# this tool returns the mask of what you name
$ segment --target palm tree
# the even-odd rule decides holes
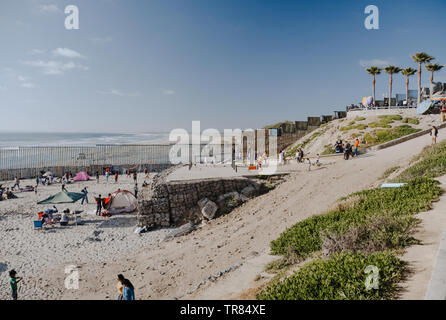
[[[434,64],[432,63],[425,65],[425,68],[429,71],[431,72],[430,83],[430,93],[431,97],[433,93],[433,88],[434,72],[439,71],[444,67],[442,66],[437,63]]]
[[[375,85],[376,83],[375,76],[380,74],[382,70],[382,69],[379,68],[375,66],[371,66],[371,67],[366,69],[367,72],[373,76],[373,103],[375,106]]]
[[[384,68],[385,72],[389,74],[390,75],[389,88],[389,108],[391,105],[392,90],[393,80],[393,74],[396,74],[400,72],[402,70],[398,67],[394,66],[391,65]]]
[[[405,76],[406,76],[406,98],[407,106],[409,103],[409,77],[415,74],[416,72],[416,70],[410,67],[404,69],[400,72]]]
[[[427,63],[435,59],[434,57],[430,56],[426,53],[424,52],[420,52],[422,53],[417,53],[411,57],[419,66],[418,71],[418,96],[417,103],[419,104],[421,101],[421,75],[422,69],[421,67],[423,63]]]

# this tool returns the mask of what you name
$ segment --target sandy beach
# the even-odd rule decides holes
[[[162,229],[138,235],[134,234],[135,215],[118,215],[109,219],[86,216],[86,225],[45,232],[32,230],[32,213],[37,209],[34,193],[24,194],[21,198],[0,203],[3,212],[0,220],[2,252],[6,252],[2,262],[2,298],[7,291],[5,287],[6,269],[15,268],[25,279],[20,292],[21,298],[34,299],[115,299],[115,275],[122,272],[135,283],[137,299],[180,299],[184,298],[209,299],[255,298],[252,293],[263,281],[255,281],[268,262],[275,258],[269,255],[269,243],[288,227],[301,220],[327,210],[339,198],[361,189],[377,186],[383,173],[397,164],[402,167],[407,166],[412,158],[431,142],[429,136],[423,136],[404,143],[363,155],[347,162],[340,157],[323,158],[321,167],[308,172],[306,164],[289,163],[290,176],[274,190],[242,205],[229,214],[211,221],[188,235],[160,242],[169,230]],[[68,290],[64,288],[65,266],[72,263],[80,268],[80,286],[78,290]],[[114,191],[117,187],[130,188],[132,182],[125,177],[117,185],[91,182],[86,183],[90,188],[90,197],[100,192],[104,193]],[[58,191],[59,185],[39,191],[38,199]],[[4,214],[15,207],[22,209],[22,214]],[[94,208],[93,203],[83,207],[78,203],[71,208],[86,209]],[[80,191],[84,183],[69,186],[69,190],[75,187]],[[446,130],[440,130],[439,140],[443,139]],[[434,264],[432,260],[423,263]]]
[[[61,204],[56,206],[60,212],[67,208],[72,211],[79,210],[83,211],[81,216],[85,224],[76,226],[72,221],[69,226],[64,227],[59,225],[42,230],[34,230],[33,222],[36,218],[37,213],[53,206],[51,205],[37,205],[38,202],[60,191],[62,185],[56,184],[45,186],[39,185],[37,195],[33,192],[16,192],[18,198],[0,201],[0,242],[1,246],[0,269],[0,299],[9,299],[9,288],[7,272],[14,267],[25,279],[44,273],[56,265],[82,264],[94,262],[101,263],[109,261],[118,261],[122,257],[137,253],[141,249],[152,246],[166,236],[168,229],[153,231],[142,236],[134,233],[136,222],[136,213],[113,215],[110,219],[86,213],[96,209],[94,198],[100,194],[104,196],[118,189],[133,191],[133,178],[122,174],[116,184],[110,177],[108,185],[102,175],[99,184],[94,180],[66,185],[67,191],[78,192],[85,186],[89,189],[89,204],[82,205],[80,200],[73,204]],[[37,299],[45,297],[44,288],[29,288],[29,282],[24,281],[21,288],[22,297]],[[21,186],[30,185],[35,185],[35,180],[21,180]],[[138,177],[139,186],[143,181],[145,176],[141,173]],[[14,183],[10,181],[3,185],[10,188]]]

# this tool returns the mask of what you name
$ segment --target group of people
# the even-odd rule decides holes
[[[349,160],[350,156],[352,157],[354,156],[358,156],[359,140],[360,139],[356,138],[353,146],[348,141],[345,145],[342,140],[337,140],[335,144],[334,143],[335,152],[338,153],[343,153],[344,157],[345,160]],[[354,151],[353,149],[354,146]]]
[[[1,188],[0,186],[0,201],[3,200],[5,200],[17,198],[12,191],[12,188]]]

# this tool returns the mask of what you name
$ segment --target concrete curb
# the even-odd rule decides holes
[[[427,291],[426,290],[425,300],[446,300],[446,275],[445,277],[446,269],[446,230],[443,234],[439,249],[437,254],[436,263],[433,271],[431,277]]]

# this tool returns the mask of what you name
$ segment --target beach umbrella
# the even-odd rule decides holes
[[[55,204],[74,203],[85,196],[81,193],[67,192],[63,191],[49,197],[46,199],[42,201],[38,202],[38,204]]]
[[[434,94],[431,98],[431,101],[446,101],[446,92],[444,91]]]
[[[433,103],[429,100],[425,100],[417,106],[416,113],[419,114],[423,114],[429,110]]]

